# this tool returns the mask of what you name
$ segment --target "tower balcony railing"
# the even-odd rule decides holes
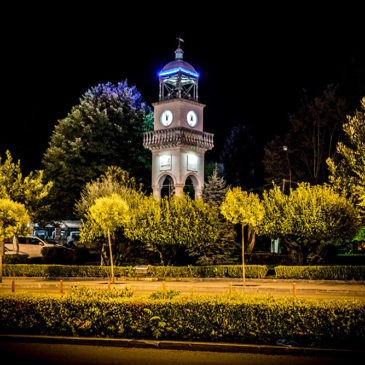
[[[214,139],[213,141],[214,134],[209,133],[200,131],[193,130],[183,127],[176,127],[174,128],[164,129],[147,132],[143,133],[143,143],[144,147],[152,150],[167,147],[187,146],[207,150],[211,150],[214,146]]]

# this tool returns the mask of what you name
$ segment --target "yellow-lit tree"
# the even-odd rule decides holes
[[[217,224],[218,218],[218,211],[213,209],[201,199],[192,200],[186,193],[181,197],[174,197],[170,198],[166,197],[157,202],[152,196],[145,196],[141,197],[131,210],[131,220],[126,228],[125,233],[130,239],[139,240],[151,246],[159,254],[162,265],[178,254],[179,250],[188,249],[201,245],[201,249],[204,249],[204,244],[217,239],[219,232],[219,228]]]
[[[29,233],[29,228],[30,218],[24,205],[20,203],[15,202],[9,199],[0,199],[0,282],[2,282],[2,258],[4,251],[4,239],[12,237]]]
[[[264,218],[259,228],[259,234],[265,235],[274,238],[281,238],[284,245],[297,254],[299,264],[307,264],[307,259],[309,254],[314,254],[316,249],[321,244],[325,245],[330,243],[351,238],[356,234],[360,227],[360,217],[358,211],[353,204],[351,200],[349,200],[342,194],[337,193],[334,188],[328,185],[318,185],[312,186],[307,183],[301,183],[295,190],[291,189],[289,196],[284,194],[279,187],[275,185],[272,189],[264,192],[262,202],[265,212]]]
[[[345,191],[349,196],[353,197],[361,212],[365,224],[365,96],[361,101],[361,109],[356,111],[353,116],[347,116],[347,123],[343,123],[343,130],[345,134],[344,140],[338,143],[336,151],[337,153],[336,157],[332,159],[330,157],[327,161],[330,173],[329,180],[335,188],[341,191]]]
[[[6,159],[2,160],[0,155],[0,198],[7,198],[20,203],[24,204],[30,216],[33,221],[38,221],[43,218],[47,214],[49,207],[48,203],[45,201],[53,185],[52,182],[44,182],[43,170],[32,172],[27,176],[24,177],[21,171],[20,161],[14,162],[10,152],[6,150]]]
[[[264,209],[257,194],[244,192],[240,187],[235,187],[228,190],[225,199],[221,205],[221,212],[226,219],[234,224],[240,224],[242,233],[242,255],[243,283],[245,284],[244,243],[244,229],[247,225],[248,229],[256,231],[264,216]]]
[[[102,236],[107,237],[109,249],[111,269],[111,279],[114,284],[114,270],[112,250],[111,238],[115,239],[115,233],[119,230],[124,228],[130,219],[129,207],[125,200],[117,194],[112,194],[108,196],[96,199],[93,205],[88,210],[87,215],[86,213],[87,223],[83,227],[81,231],[81,239],[84,241],[92,240],[93,238]]]

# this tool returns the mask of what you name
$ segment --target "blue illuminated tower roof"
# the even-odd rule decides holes
[[[198,78],[199,76],[198,72],[195,69],[192,65],[185,61],[181,59],[174,59],[176,60],[170,62],[163,67],[159,74],[160,77],[171,75],[180,72],[190,75],[190,76]]]
[[[159,73],[160,87],[160,100],[163,100],[177,98],[183,98],[198,101],[198,95],[197,91],[199,74],[191,64],[183,60],[183,51],[180,47],[180,41],[184,41],[178,37],[179,43],[178,47],[175,51],[175,60],[172,61],[165,65]]]

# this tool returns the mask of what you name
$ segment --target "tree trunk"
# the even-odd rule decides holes
[[[101,266],[106,266],[107,264],[107,259],[106,248],[106,244],[102,244],[101,246],[100,257],[100,262]]]
[[[156,250],[158,253],[160,257],[161,265],[164,266],[165,265],[164,262],[163,256],[160,250],[156,249]]]
[[[17,236],[14,236],[13,239],[13,249],[17,255],[18,253],[19,255],[19,240]]]
[[[244,253],[244,227],[242,224],[242,272],[243,282],[243,286],[245,286],[245,270]]]
[[[108,240],[110,256],[111,272],[111,280],[113,284],[115,282],[114,277],[114,269],[113,262],[112,251],[110,235],[110,231],[108,228]]]
[[[253,250],[255,243],[255,233],[254,229],[251,226],[247,226],[247,238],[246,253],[251,254]]]
[[[2,240],[0,243],[0,283],[2,283],[2,272],[3,270],[2,271],[3,263],[2,265],[3,259],[4,247],[4,243]]]

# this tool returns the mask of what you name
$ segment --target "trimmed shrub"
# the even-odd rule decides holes
[[[73,336],[93,336],[177,340],[271,344],[275,344],[278,339],[283,338],[294,340],[302,346],[343,347],[362,348],[365,340],[365,302],[353,300],[330,300],[300,299],[264,296],[178,297],[171,299],[126,298],[65,295],[61,297],[35,297],[23,295],[7,295],[0,297],[0,331],[4,333]]]
[[[21,265],[8,265],[3,265],[3,276],[10,276],[47,277],[47,278],[64,277],[110,277],[110,266],[66,265]],[[217,266],[185,266],[181,267],[169,266],[150,266],[147,272],[144,276],[160,278],[196,277],[201,278],[238,278],[242,277],[242,266],[236,265]],[[246,268],[246,278],[264,278],[268,270],[266,266],[262,265],[248,265]],[[118,266],[114,266],[114,273],[116,277],[136,277],[137,275],[135,267],[129,266],[124,267]]]
[[[110,277],[110,266],[92,266],[84,265],[80,266],[74,265],[38,265],[34,264],[30,265],[7,265],[3,265],[3,276],[44,277],[48,278],[67,277]],[[117,277],[132,277],[136,276],[135,269],[134,267],[114,267],[114,275]]]
[[[184,266],[180,267],[176,266],[150,266],[148,269],[148,276],[163,278],[169,277],[170,278],[178,277],[213,278],[242,278],[242,265],[211,265],[209,266]],[[266,265],[245,265],[246,278],[263,278],[266,276],[268,269]]]
[[[154,292],[149,295],[150,300],[151,299],[171,299],[179,295],[180,295],[181,291],[179,290],[173,290],[169,289],[165,291],[160,290]]]
[[[80,299],[87,299],[91,298],[101,300],[99,299],[121,298],[128,297],[132,297],[133,293],[132,289],[126,287],[122,289],[112,288],[110,290],[106,289],[94,289],[83,287],[78,288],[73,288],[68,296],[73,299],[79,300]]]
[[[28,254],[16,254],[8,255],[10,254],[6,254],[4,255],[3,256],[3,264],[26,264],[28,260]]]
[[[114,267],[114,271],[115,277],[134,277],[141,276],[159,278],[242,278],[242,266],[238,265],[213,265],[211,266],[149,266],[146,274],[137,274],[135,267],[129,266],[118,266]],[[3,264],[3,275],[13,277],[41,277],[50,278],[73,277],[88,277],[105,278],[110,277],[110,266],[82,265],[49,265],[27,264]],[[365,266],[277,266],[275,269],[276,278],[287,279],[339,280],[365,280]],[[246,265],[246,278],[265,278],[268,272],[268,267],[264,265]]]
[[[275,269],[275,274],[277,278],[288,279],[302,279],[325,280],[365,280],[365,266],[276,266]]]

